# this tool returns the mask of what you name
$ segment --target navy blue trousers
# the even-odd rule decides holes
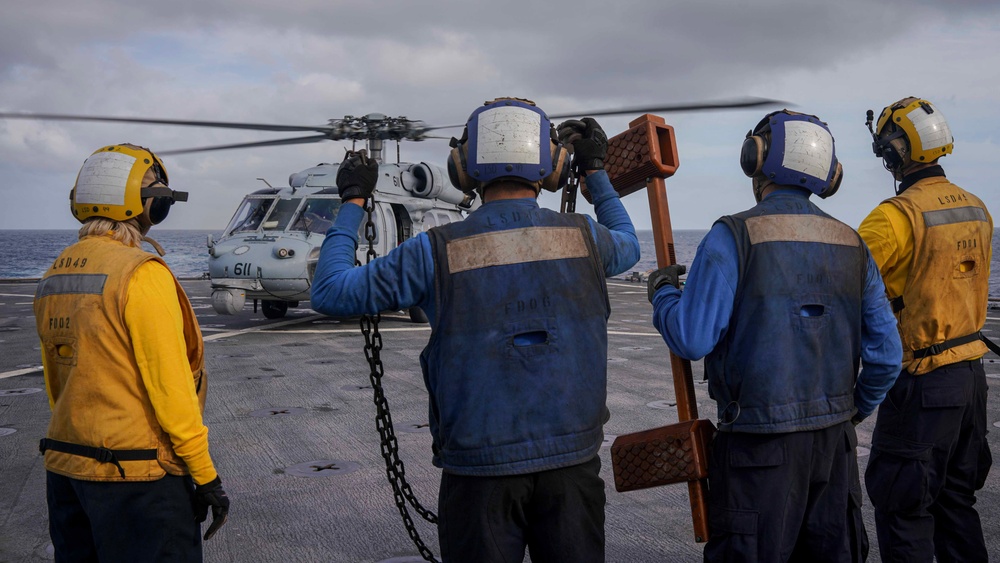
[[[983,487],[993,460],[986,440],[987,428],[986,411],[987,385],[982,360],[974,360],[949,365],[917,377],[904,370],[879,408],[871,456],[866,473],[866,487],[874,508],[880,554],[884,562],[930,562],[935,555],[940,563],[956,561],[986,561],[988,556],[979,515],[975,508],[975,492]]]
[[[599,455],[591,460],[575,466],[521,475],[497,477],[474,477],[443,473],[439,492],[438,525],[442,559],[445,563],[510,563],[523,561],[526,546],[534,563],[561,562],[587,563],[604,561],[605,484],[599,473],[601,465]]]
[[[869,547],[861,513],[862,494],[856,454],[857,434],[849,421],[825,429],[777,434],[759,434],[719,432],[713,440],[709,462],[709,540],[704,549],[704,560],[708,562],[842,562],[865,561]]]
[[[50,535],[54,546],[56,563],[71,562],[116,562],[121,561],[202,562],[200,526],[195,520],[193,504],[194,485],[190,477],[168,475],[156,481],[144,482],[102,482],[73,479],[47,471],[47,494]]]

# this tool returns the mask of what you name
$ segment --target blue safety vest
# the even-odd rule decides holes
[[[502,201],[484,205],[464,220],[428,231],[435,262],[435,293],[437,322],[420,360],[430,397],[430,426],[433,437],[434,464],[456,474],[490,476],[520,474],[579,464],[596,455],[603,439],[603,423],[609,418],[606,406],[607,323],[610,309],[602,265],[587,221],[583,215],[557,213],[546,209],[508,206]]]
[[[854,406],[853,389],[858,371],[861,347],[862,298],[868,261],[867,249],[856,231],[829,216],[800,194],[779,192],[770,196],[749,211],[719,219],[734,233],[739,259],[739,277],[732,316],[726,334],[704,362],[711,396],[718,404],[720,430],[759,433],[773,433],[821,429],[849,419]]]

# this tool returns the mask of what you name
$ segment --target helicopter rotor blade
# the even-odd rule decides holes
[[[322,133],[318,135],[274,140],[163,151],[162,155],[174,155],[230,149],[290,145],[317,142],[323,140],[399,140],[448,139],[449,137],[426,135],[428,131],[464,127],[465,124],[426,127],[422,122],[373,114],[358,118],[347,116],[343,119],[330,120],[328,124],[312,126],[167,119],[77,115],[65,114],[0,112],[0,119],[14,119],[170,125],[280,132],[307,131]],[[706,102],[623,108],[558,114],[548,116],[550,120],[587,116],[604,116],[630,114],[703,111],[741,109],[772,105],[793,105],[783,101],[761,98],[747,97],[737,99]],[[373,123],[392,126],[388,132]]]
[[[311,143],[329,139],[327,135],[316,135],[314,136],[299,137],[275,140],[245,143],[212,146],[184,149],[178,149],[166,151],[156,151],[156,154],[161,156],[187,154],[193,153],[242,148],[273,146],[290,145]]]
[[[145,124],[192,126],[251,130],[285,132],[296,131],[317,131],[322,132],[331,130],[331,127],[325,125],[315,126],[283,125],[211,121],[136,118],[101,116],[87,116],[63,114],[20,113],[1,112],[0,118],[10,119],[69,121],[110,122]]]
[[[692,103],[657,106],[636,107],[561,114],[548,116],[550,120],[587,116],[603,116],[629,114],[662,113],[677,112],[707,111],[750,108],[771,105],[783,105],[788,106],[792,105],[787,102],[770,99],[749,97],[739,99]]]
[[[563,119],[571,117],[594,116],[602,116],[632,114],[706,111],[748,108],[771,105],[783,105],[787,107],[795,105],[784,101],[762,98],[749,97],[737,99],[708,102],[677,104],[672,104],[660,106],[642,106],[626,108],[590,111],[582,111],[548,116],[550,120]],[[452,125],[425,127],[423,131],[430,131],[442,129],[463,127],[467,124]]]
[[[464,124],[455,125],[435,126],[427,127],[423,128],[423,131],[431,131],[441,129],[464,127],[467,125],[463,123]]]

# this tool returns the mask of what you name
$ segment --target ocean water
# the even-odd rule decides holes
[[[0,279],[27,279],[40,277],[62,250],[77,240],[77,230],[0,230]],[[164,259],[177,276],[183,278],[197,278],[207,276],[207,235],[212,234],[217,240],[222,232],[210,230],[178,230],[156,229],[151,234],[167,251]],[[698,245],[708,231],[702,230],[674,230],[675,257],[679,263],[691,265]],[[645,272],[656,268],[656,258],[652,231],[638,231],[641,250],[641,259],[630,271]],[[991,265],[990,294],[991,298],[1000,298],[1000,229],[996,230],[993,239],[993,261]],[[152,247],[145,245],[146,250],[153,251]]]
[[[0,279],[39,278],[48,268],[63,249],[77,241],[78,235],[77,230],[0,230]],[[176,276],[183,278],[194,278],[207,276],[208,249],[206,244],[209,233],[218,239],[222,231],[204,230],[182,230],[154,229],[150,234],[167,252],[163,258]],[[144,249],[155,252],[151,245],[143,244]]]

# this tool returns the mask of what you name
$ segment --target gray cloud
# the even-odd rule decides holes
[[[607,1],[482,3],[458,0],[369,2],[226,0],[209,2],[181,1],[144,4],[103,1],[23,3],[0,22],[0,106],[1,110],[306,124],[375,111],[425,120],[432,125],[461,124],[476,105],[501,94],[531,97],[550,113],[753,95],[790,100],[830,121],[851,182],[877,174],[861,121],[864,109],[876,109],[904,95],[931,96],[961,128],[953,127],[960,142],[949,162],[995,178],[996,145],[983,124],[996,115],[998,41],[988,27],[1000,8],[990,2],[799,2],[792,0],[699,2]],[[156,127],[0,120],[0,192],[13,204],[0,211],[0,228],[40,226],[71,227],[65,197],[82,159],[101,145],[129,140],[159,150],[273,138],[278,135],[196,128]],[[681,145],[682,169],[670,184],[676,207],[693,210],[674,220],[675,227],[704,228],[737,201],[752,202],[734,157],[743,134],[763,113],[755,110],[712,115],[671,114]],[[336,143],[168,158],[171,179],[196,189],[185,213],[171,215],[172,227],[222,227],[241,196],[264,178],[283,185],[289,173],[344,154]],[[889,190],[879,183],[878,189],[823,202],[855,222]],[[403,159],[443,162],[447,149],[441,141],[404,144]],[[601,119],[611,133],[625,128],[629,117]],[[27,207],[45,209],[41,217],[20,212]],[[632,203],[642,225],[642,201]]]

